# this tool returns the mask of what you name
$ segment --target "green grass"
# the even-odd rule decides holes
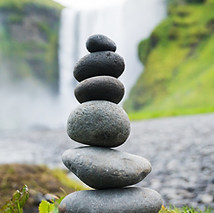
[[[202,108],[192,108],[186,109],[188,108],[182,109],[177,109],[173,110],[163,111],[153,110],[155,111],[149,110],[144,110],[128,114],[130,120],[141,120],[154,118],[169,117],[179,116],[186,115],[202,114],[206,113],[210,113],[214,112],[214,107],[206,107]]]
[[[32,189],[28,190],[28,185],[24,185],[21,191],[17,190],[13,195],[11,199],[5,202],[0,208],[0,212],[8,213],[17,212],[22,213],[23,211],[23,207],[27,204],[29,197],[30,193],[28,192]],[[209,208],[205,208],[203,211],[197,208],[193,208],[191,207],[185,206],[181,208],[172,207],[168,208],[162,205],[160,210],[159,213],[214,213],[213,209]],[[64,198],[67,195],[63,195],[65,196],[57,197],[51,201],[42,200],[42,201],[39,205],[38,210],[39,208],[39,213],[54,213],[52,212],[59,213],[58,208],[61,202]]]
[[[185,206],[181,208],[172,207],[170,208],[165,208],[163,205],[161,209],[159,212],[160,213],[214,213],[214,210],[210,209],[212,208],[207,208],[203,211],[199,209],[196,209],[191,207]]]
[[[145,64],[145,69],[134,86],[124,104],[124,108],[128,112],[130,119],[142,119],[156,117],[170,116],[214,112],[214,99],[213,97],[214,85],[213,81],[214,77],[214,65],[213,61],[214,49],[214,12],[214,5],[211,1],[204,4],[192,4],[182,5],[174,7],[170,7],[170,15],[158,26],[154,30],[149,38],[143,41],[139,45],[139,54],[140,60]]]
[[[40,193],[45,194],[50,193],[55,195],[58,197],[65,196],[65,195],[77,190],[86,190],[90,189],[90,188],[73,179],[69,178],[67,174],[64,170],[56,169],[51,169],[45,166],[37,165],[13,164],[4,164],[0,166],[0,207],[4,205],[11,197],[15,190],[23,186],[23,185],[27,185],[29,188],[30,197],[26,205],[31,206],[29,205],[34,205],[32,197],[34,197],[36,193]],[[1,213],[1,207],[0,210]]]
[[[87,190],[91,189],[91,188],[87,186],[80,182],[76,181],[76,180],[69,177],[68,176],[65,172],[66,171],[64,171],[60,169],[54,169],[53,168],[52,173],[58,180],[60,180],[61,183],[69,188],[73,188],[76,191],[83,190]]]
[[[40,6],[49,8],[62,9],[63,7],[63,6],[51,0],[1,0],[0,3],[0,9],[1,7],[10,9],[13,8],[22,9],[24,5],[29,4],[33,4],[38,6],[38,7]]]

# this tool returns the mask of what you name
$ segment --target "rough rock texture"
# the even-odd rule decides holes
[[[213,178],[214,170],[214,127],[213,123],[214,119],[214,114],[208,114],[189,116],[182,116],[170,118],[154,119],[135,122],[131,122],[131,133],[128,142],[117,148],[119,150],[146,157],[151,162],[153,170],[143,181],[138,184],[140,186],[150,187],[160,192],[164,200],[164,205],[169,206],[170,204],[179,207],[187,205],[202,209],[209,206],[214,209],[214,176]],[[1,152],[0,159],[0,164],[9,163],[13,163],[46,164],[52,167],[59,167],[64,168],[61,158],[62,153],[67,149],[79,146],[79,144],[71,141],[63,129],[55,130],[38,128],[19,131],[0,131],[0,148]]]
[[[99,190],[81,191],[73,193],[67,196],[61,203],[59,209],[59,213],[71,213],[75,212],[82,213],[157,213],[161,207],[162,203],[162,200],[160,196],[157,192],[150,189],[144,188],[131,187],[129,188],[118,189],[110,190]]]
[[[62,157],[63,162],[67,167],[71,171],[75,174],[85,183],[91,187],[97,189],[118,188],[127,186],[135,184],[139,182],[145,178],[149,174],[151,170],[151,166],[148,160],[139,156],[123,152],[118,151],[113,149],[97,147],[88,146],[74,149],[70,149],[65,151]]]
[[[124,95],[124,89],[125,91],[123,84],[117,79],[113,77],[107,76],[100,76],[96,77],[93,77],[85,80],[78,84],[75,90],[75,95],[78,101],[81,103],[88,101],[95,100],[103,100],[110,101],[116,103],[116,104],[120,102]]]
[[[105,101],[90,101],[82,104],[75,110],[71,113],[68,119],[67,132],[70,138],[76,141],[84,144],[91,145],[110,147],[115,147],[120,145],[125,142],[129,135],[130,131],[130,122],[127,115],[123,109],[119,106],[111,102]]]
[[[74,76],[79,82],[83,80],[91,77],[103,75],[107,75],[112,76],[117,78],[123,73],[125,66],[125,65],[124,61],[122,57],[116,53],[109,51],[100,51],[102,52],[97,52],[91,53],[85,56],[78,61],[74,69]]]
[[[111,40],[111,39],[104,35],[96,34],[97,35],[93,35],[89,37],[86,43],[86,46],[89,52],[104,51],[111,51],[115,52],[116,50],[116,46],[115,42]]]

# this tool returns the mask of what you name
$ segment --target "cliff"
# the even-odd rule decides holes
[[[36,84],[44,85],[53,91],[57,91],[58,85],[58,40],[60,17],[61,6],[51,0],[36,0],[32,1],[28,0],[1,0],[0,3],[0,85],[13,85],[22,82],[30,83],[32,85],[38,85]]]
[[[125,109],[129,112],[130,118],[137,119],[155,117],[212,112],[214,111],[214,101],[213,97],[214,85],[213,81],[214,75],[214,65],[213,61],[214,49],[214,0],[201,1],[197,0],[198,3],[189,0],[188,2],[180,1],[174,1],[169,7],[169,15],[162,23],[155,28],[150,37],[139,44],[139,57],[144,66],[144,70],[131,91],[127,100],[124,104]]]

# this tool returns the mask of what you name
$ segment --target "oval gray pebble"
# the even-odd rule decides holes
[[[66,150],[63,154],[62,158],[63,162],[67,168],[71,171],[81,180],[90,187],[98,189],[116,188],[120,188],[132,185],[137,183],[144,179],[151,171],[151,166],[150,162],[146,159],[142,157],[135,155],[119,151],[112,149],[100,147],[87,146],[85,147],[78,147],[80,148]]]
[[[61,203],[59,207],[59,212],[62,213],[105,213],[158,213],[161,208],[163,202],[160,195],[156,191],[146,188],[129,187],[131,188],[100,190],[79,191],[72,193],[64,198]]]
[[[117,79],[113,77],[107,76],[96,76],[98,77],[93,77],[85,80],[80,83],[75,89],[75,95],[78,101],[81,103],[88,101],[95,100],[104,100],[113,102],[117,104],[121,101],[124,95],[124,89],[125,91],[123,84]]]
[[[105,75],[112,76],[116,78],[117,78],[123,73],[125,66],[125,65],[124,61],[122,57],[116,53],[108,51],[100,51],[102,52],[97,52],[91,53],[85,56],[79,60],[74,68],[74,76],[79,82],[85,79],[96,76],[101,76]]]
[[[74,140],[83,144],[99,146],[110,147],[115,147],[120,145],[124,143],[128,137],[130,133],[130,122],[127,115],[123,109],[119,106],[111,102],[105,101],[89,101],[82,104],[75,110],[71,113],[68,119],[67,128],[67,132],[70,138]]]
[[[86,46],[89,52],[104,51],[111,51],[115,52],[116,50],[116,46],[115,42],[111,40],[111,39],[104,35],[98,34],[94,35],[93,35],[89,37],[86,43]]]

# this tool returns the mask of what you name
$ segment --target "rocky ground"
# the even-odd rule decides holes
[[[166,205],[174,205],[178,207],[184,205],[189,205],[195,207],[204,208],[210,206],[214,209],[214,118],[214,114],[205,114],[201,115],[180,117],[157,119],[136,122],[132,122],[131,134],[127,142],[116,149],[146,157],[152,164],[153,171],[138,185],[152,188],[160,192]],[[46,164],[52,167],[64,167],[61,161],[61,155],[67,148],[80,146],[79,144],[71,141],[66,134],[66,130],[48,130],[40,130],[18,131],[0,131],[0,163],[11,163]]]

